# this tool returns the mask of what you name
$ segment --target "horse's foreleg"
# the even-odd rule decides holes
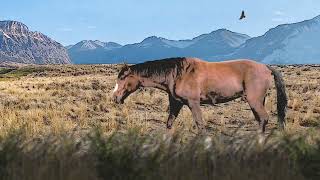
[[[167,122],[167,128],[170,129],[172,128],[172,125],[174,121],[177,117],[179,113],[183,106],[183,103],[174,99],[173,97],[169,95],[169,116]]]
[[[192,113],[193,118],[196,123],[197,126],[199,130],[199,132],[204,133],[205,133],[206,129],[205,131],[205,123],[202,118],[202,113],[200,107],[200,101],[189,101],[188,103],[188,107],[189,107]]]

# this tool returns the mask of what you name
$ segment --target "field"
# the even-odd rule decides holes
[[[9,179],[21,179],[21,176],[28,177],[23,179],[53,179],[80,179],[96,179],[97,173],[104,179],[112,173],[109,162],[116,167],[121,169],[120,174],[124,172],[135,174],[130,167],[122,167],[121,163],[136,163],[129,161],[136,158],[119,161],[111,155],[121,156],[110,149],[110,156],[99,154],[102,147],[108,148],[108,145],[119,146],[119,139],[131,145],[119,148],[125,152],[136,148],[133,142],[144,147],[144,142],[156,141],[167,142],[162,138],[158,138],[159,134],[167,135],[166,126],[168,99],[166,94],[156,89],[139,90],[128,98],[123,105],[114,104],[111,100],[111,95],[119,69],[122,65],[44,65],[42,66],[24,66],[17,68],[0,68],[0,158],[9,160],[1,160],[0,167],[5,168],[0,173],[6,174]],[[286,135],[277,135],[276,101],[275,90],[271,89],[266,101],[266,106],[270,116],[270,120],[267,129],[267,136],[274,140],[280,137],[288,138],[287,142],[306,143],[304,152],[313,149],[319,150],[319,139],[306,142],[306,137],[316,138],[319,134],[320,118],[320,66],[314,65],[295,66],[290,65],[275,67],[282,72],[286,83],[289,100],[287,119]],[[235,139],[240,141],[257,138],[253,136],[257,130],[258,126],[248,105],[243,100],[240,99],[220,105],[202,107],[203,116],[207,124],[207,129],[213,140],[223,138],[231,141],[223,141],[220,147],[229,148],[234,147],[229,143]],[[199,141],[203,142],[200,137],[196,137],[197,131],[188,108],[184,107],[174,124],[175,130],[173,137],[178,136],[179,142],[169,141],[174,145],[178,144],[189,149]],[[23,170],[17,174],[17,164],[11,163],[10,158],[20,157],[16,155],[7,157],[8,150],[4,147],[12,148],[21,156],[20,162]],[[39,168],[41,163],[50,164],[51,160],[55,162],[48,167],[58,170],[52,173],[47,169],[40,168],[43,174],[38,174],[22,163],[33,164],[29,166]],[[158,168],[169,179],[186,179],[177,174],[173,177],[171,170]],[[296,174],[284,173],[283,177],[279,176],[276,178],[283,179],[304,179]],[[43,154],[51,158],[43,160],[33,152],[39,148],[44,150]],[[92,151],[99,153],[98,160],[94,160],[87,154]],[[267,146],[260,149],[267,156],[273,153]],[[149,179],[138,173],[129,179]],[[79,170],[70,175],[66,171],[72,169],[76,166]],[[256,145],[254,149],[249,156],[257,158]],[[187,161],[184,157],[193,153],[185,151],[180,160]],[[283,161],[278,157],[269,165],[273,167],[273,163],[279,165],[278,161]],[[229,166],[239,166],[244,162],[239,160]],[[170,148],[164,146],[164,154],[168,155]],[[194,171],[190,177],[199,177],[198,171]],[[121,175],[113,175],[114,179],[125,179]],[[257,179],[247,174],[242,179]],[[225,177],[218,173],[209,177]],[[90,171],[90,167],[96,167],[97,172]],[[82,161],[93,162],[81,166]],[[75,153],[79,158],[68,158]],[[209,156],[205,151],[203,156],[198,156],[202,158]],[[182,168],[175,164],[178,173]],[[320,168],[320,161],[317,161],[316,168]],[[262,176],[258,179],[268,179],[268,176]],[[31,163],[35,158],[38,166]],[[86,144],[90,140],[95,146]],[[100,166],[105,174],[99,173]],[[278,143],[280,147],[284,147],[284,143]],[[298,159],[305,153],[296,155]],[[239,173],[244,170],[234,168]],[[222,153],[221,157],[230,157]],[[300,139],[294,137],[301,134]],[[191,160],[198,162],[198,158]],[[141,153],[138,147],[137,154]],[[140,165],[148,162],[142,161]],[[257,171],[263,171],[258,167]],[[155,171],[156,167],[149,172]],[[265,171],[271,173],[270,169]],[[227,153],[233,151],[229,149]],[[235,173],[235,177],[240,177]]]
[[[26,126],[31,137],[46,133],[58,133],[62,131],[69,131],[82,132],[98,125],[102,127],[106,133],[117,129],[126,129],[139,126],[144,133],[156,130],[165,130],[165,124],[167,117],[168,98],[166,94],[156,89],[141,90],[131,95],[123,105],[116,105],[111,100],[111,94],[114,87],[118,70],[121,65],[72,65],[60,66],[45,66],[23,67],[18,70],[4,70],[0,78],[0,106],[1,130],[0,134],[4,135],[10,130]],[[311,127],[319,125],[320,111],[320,67],[304,66],[297,67],[289,66],[277,68],[283,72],[289,97],[289,105],[287,119],[289,130],[299,131]],[[241,131],[246,132],[255,131],[258,126],[247,103],[238,98],[238,100],[215,106],[208,106],[202,108],[208,131],[213,134],[221,133],[228,134],[241,127]],[[196,134],[195,124],[192,120],[190,111],[185,106],[174,125],[176,128]],[[276,102],[275,91],[271,90],[266,101],[266,106],[271,117],[268,127],[269,132],[276,127]]]

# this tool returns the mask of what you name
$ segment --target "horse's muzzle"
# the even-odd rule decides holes
[[[118,98],[117,96],[113,96],[112,101],[113,99],[113,102],[118,104],[122,104],[125,102],[121,99],[123,98]]]

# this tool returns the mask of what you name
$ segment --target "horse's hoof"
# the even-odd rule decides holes
[[[168,122],[167,125],[167,129],[171,129],[172,127],[172,123]]]
[[[203,129],[199,129],[198,134],[201,135],[206,135],[207,133],[207,131],[204,127]]]
[[[264,144],[264,143],[266,139],[265,134],[259,133],[258,136],[258,144]]]
[[[173,135],[175,133],[175,129],[171,127],[169,128],[167,128],[167,130],[168,134]]]

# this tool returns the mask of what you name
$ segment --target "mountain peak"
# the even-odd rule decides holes
[[[89,43],[94,41],[91,40],[83,40],[78,43]]]
[[[35,32],[29,31],[28,27],[24,24],[20,22],[16,21],[0,21],[0,62],[6,61],[22,63],[33,64],[59,64],[70,63],[70,60],[65,48],[62,45],[39,32]]]
[[[237,47],[244,43],[247,40],[251,37],[245,34],[236,33],[224,28],[223,28],[211,32],[207,34],[203,34],[194,38],[193,40],[198,42],[199,43],[207,42],[213,44],[217,44],[230,46],[233,48]]]
[[[232,32],[230,31],[225,28],[221,28],[219,29],[218,29],[214,31],[210,32],[212,33],[223,32]]]
[[[29,31],[28,27],[24,24],[20,22],[16,21],[0,21],[0,30],[1,28],[3,32],[19,34],[27,34]]]
[[[146,38],[141,42],[151,42],[161,40],[161,38],[156,36],[151,36]]]
[[[233,33],[238,34],[236,33],[224,28],[220,28],[222,29],[218,29],[213,31],[208,34],[209,35],[219,35],[223,33]]]
[[[71,47],[74,48],[79,48],[79,50],[91,50],[96,49],[100,47],[103,47],[104,46],[103,43],[97,40],[96,41],[92,40],[83,40],[73,46]]]
[[[320,15],[317,16],[312,19],[312,20],[319,21],[320,21]]]
[[[243,36],[249,38],[251,37],[249,36],[248,35],[235,32],[229,30],[225,28],[222,28],[217,30],[211,32],[211,33],[208,34],[211,35],[219,35],[230,34]]]
[[[103,46],[107,43],[97,40],[94,40],[93,42],[98,45]]]
[[[121,45],[117,43],[113,42],[104,42],[97,40],[83,40],[74,45],[70,45],[66,47],[66,48],[70,50],[81,51],[93,50],[101,48],[104,49],[109,50],[121,47]]]

